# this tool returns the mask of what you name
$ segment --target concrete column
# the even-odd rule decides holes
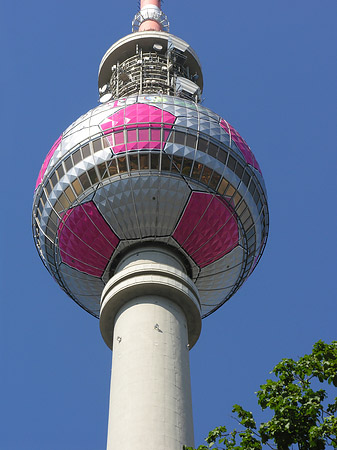
[[[184,267],[174,253],[156,248],[146,248],[142,251],[138,250],[128,255],[120,263],[114,276],[107,285],[102,295],[100,326],[104,340],[113,351],[107,450],[181,450],[184,445],[194,446],[189,360],[189,350],[196,342],[201,330],[200,307],[198,301],[198,293],[193,283],[186,274]]]

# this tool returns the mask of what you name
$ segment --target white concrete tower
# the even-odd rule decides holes
[[[165,248],[144,245],[138,249],[128,252],[118,265],[115,274],[103,290],[100,323],[103,338],[113,352],[107,450],[117,449],[134,450],[181,450],[184,444],[193,446],[193,427],[189,359],[189,350],[197,341],[201,328],[201,315],[197,289],[191,279],[187,276],[184,266],[177,255]]]
[[[98,84],[100,105],[90,110],[66,129],[50,149],[38,175],[33,202],[33,233],[36,246],[43,263],[64,291],[85,310],[99,319],[103,340],[113,350],[107,450],[182,450],[183,445],[194,446],[189,360],[189,351],[197,342],[201,329],[201,319],[214,312],[234,294],[256,267],[266,244],[269,222],[266,192],[261,170],[250,148],[237,131],[223,118],[200,104],[203,86],[203,75],[198,57],[188,43],[169,33],[169,24],[158,0],[142,0],[140,11],[133,20],[133,32],[113,44],[103,57],[99,67]]]
[[[194,441],[189,360],[189,351],[197,341],[201,330],[201,309],[197,287],[187,275],[181,256],[167,247],[145,244],[125,253],[117,266],[112,277],[104,288],[101,299],[100,326],[103,338],[113,353],[112,366],[107,449],[144,450],[181,450],[184,444],[193,447]],[[200,92],[200,87],[187,78],[179,77],[177,68],[170,68],[169,53],[171,36],[162,29],[168,30],[168,20],[161,10],[159,0],[140,0],[141,9],[133,21],[133,33],[114,44],[103,57],[99,72],[99,87],[103,97],[103,104],[108,99],[122,95],[121,90],[130,95],[134,89],[139,93],[159,91],[172,95],[176,93],[177,77],[182,79],[193,88],[189,94],[196,101]],[[196,70],[201,74],[201,69],[196,57],[190,52]],[[164,55],[163,61],[153,60],[151,50],[155,56]],[[183,47],[188,47],[181,41]]]

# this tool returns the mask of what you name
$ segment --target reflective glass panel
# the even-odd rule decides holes
[[[88,169],[88,174],[91,181],[92,186],[93,185],[96,184],[99,180],[96,172],[94,167],[92,167],[89,171]]]
[[[236,210],[239,216],[241,216],[241,215],[245,209],[246,208],[246,204],[245,201],[242,201]]]
[[[72,183],[72,185],[77,195],[80,195],[83,191],[82,187],[78,179],[75,179]]]
[[[210,142],[209,145],[209,147],[208,152],[210,156],[215,157],[216,157],[218,150],[218,146],[217,146],[214,144]]]
[[[66,170],[66,171],[70,170],[73,166],[71,158],[71,156],[69,156],[64,162],[64,163]]]
[[[103,162],[97,166],[101,179],[103,179],[108,178],[109,174],[106,164]]]
[[[68,198],[71,201],[69,202],[74,202],[75,200],[75,196],[71,188],[70,187],[69,185],[65,190],[65,193]]]
[[[185,158],[183,162],[183,166],[182,173],[183,174],[187,176],[191,175],[190,174],[191,169],[192,165],[192,160]]]
[[[40,200],[42,202],[43,206],[45,205],[46,201],[46,195],[43,189]]]
[[[75,165],[81,161],[82,159],[81,153],[80,149],[79,149],[75,151],[72,156],[73,158],[74,165]]]
[[[253,221],[251,217],[249,217],[249,218],[243,225],[243,226],[246,232],[248,230],[253,223]]]
[[[227,166],[233,171],[234,171],[236,163],[236,160],[230,155],[229,154],[228,163],[227,161]]]
[[[170,171],[171,160],[170,159],[168,155],[163,153],[162,156],[161,166],[161,170],[166,171]]]
[[[195,136],[188,134],[186,138],[186,146],[193,148],[196,148],[196,143],[197,139],[196,136]]]
[[[116,175],[118,172],[116,163],[116,159],[114,159],[108,162],[108,167],[109,175],[112,176]]]
[[[119,158],[118,159],[119,173],[127,172],[127,170],[126,157],[124,156]]]
[[[151,156],[151,169],[159,170],[159,154],[156,154],[152,153]]]
[[[181,167],[182,163],[182,157],[177,156],[173,156],[172,161],[172,166],[171,171],[174,172],[180,172]]]
[[[205,166],[204,165],[204,169],[201,176],[201,180],[204,184],[208,184],[210,178],[212,174],[213,170]]]
[[[229,197],[233,196],[234,192],[235,194],[235,188],[231,185],[229,185],[227,189],[225,195],[227,196],[231,196]]]
[[[149,169],[149,154],[147,153],[143,154],[141,154],[139,155],[140,161],[140,168],[141,170],[145,169]]]
[[[50,180],[48,180],[46,184],[45,189],[47,191],[48,197],[53,188],[50,182]]]
[[[253,196],[256,186],[253,180],[251,180],[251,182],[249,186],[249,191]]]
[[[91,152],[90,149],[89,144],[87,144],[83,147],[82,148],[82,152],[83,158],[85,158],[89,156],[90,156]]]
[[[82,185],[84,189],[85,190],[89,188],[90,186],[90,182],[89,180],[86,172],[83,172],[85,173],[81,174],[79,178]]]
[[[102,143],[101,138],[96,139],[98,140],[93,141],[93,151],[96,152],[100,150],[102,150],[103,146]]]
[[[241,201],[242,197],[238,192],[236,192],[233,198],[233,201],[235,206],[238,205],[239,202]]]
[[[70,205],[69,201],[65,194],[66,193],[62,193],[58,200],[62,206],[64,211],[65,210],[70,206]]]
[[[195,161],[194,164],[192,172],[192,178],[198,181],[200,178],[200,176],[204,166],[202,165],[204,164]]]
[[[243,183],[247,186],[248,186],[250,179],[250,177],[248,173],[246,172],[245,172],[242,179]]]
[[[64,170],[62,164],[57,168],[57,170],[56,171],[58,175],[59,180],[63,177],[64,173]]]
[[[221,177],[217,172],[213,172],[213,174],[209,184],[210,187],[215,190]]]
[[[218,157],[219,161],[225,164],[227,159],[228,153],[222,149],[220,147]]]
[[[208,145],[208,141],[205,140],[201,138],[199,138],[198,146],[198,150],[202,151],[203,152],[207,152]]]
[[[138,155],[136,154],[130,154],[129,157],[130,170],[138,170]]]
[[[185,145],[185,133],[178,131],[176,131],[175,134],[175,142],[178,144]]]
[[[241,180],[243,173],[244,169],[242,165],[238,162],[237,161],[237,165],[235,171],[235,172]]]
[[[55,187],[58,181],[57,177],[56,172],[54,172],[50,179],[53,186],[54,187]]]
[[[220,184],[218,188],[218,192],[222,195],[223,195],[228,185],[229,184],[227,180],[223,179],[222,179]]]
[[[240,220],[243,222],[245,222],[248,218],[250,215],[249,210],[247,207],[241,215],[240,213]]]

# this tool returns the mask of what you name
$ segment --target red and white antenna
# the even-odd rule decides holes
[[[166,15],[162,12],[161,7],[161,0],[141,0],[140,5],[140,11],[136,15],[133,21],[132,26],[132,32],[141,31],[169,31],[169,23]]]

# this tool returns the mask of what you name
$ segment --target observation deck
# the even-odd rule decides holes
[[[124,37],[111,46],[103,57],[99,68],[98,85],[101,104],[113,98],[116,99],[132,95],[140,95],[148,93],[170,95],[183,98],[200,103],[203,86],[203,76],[200,62],[194,50],[183,40],[171,34],[161,31],[140,31]]]

